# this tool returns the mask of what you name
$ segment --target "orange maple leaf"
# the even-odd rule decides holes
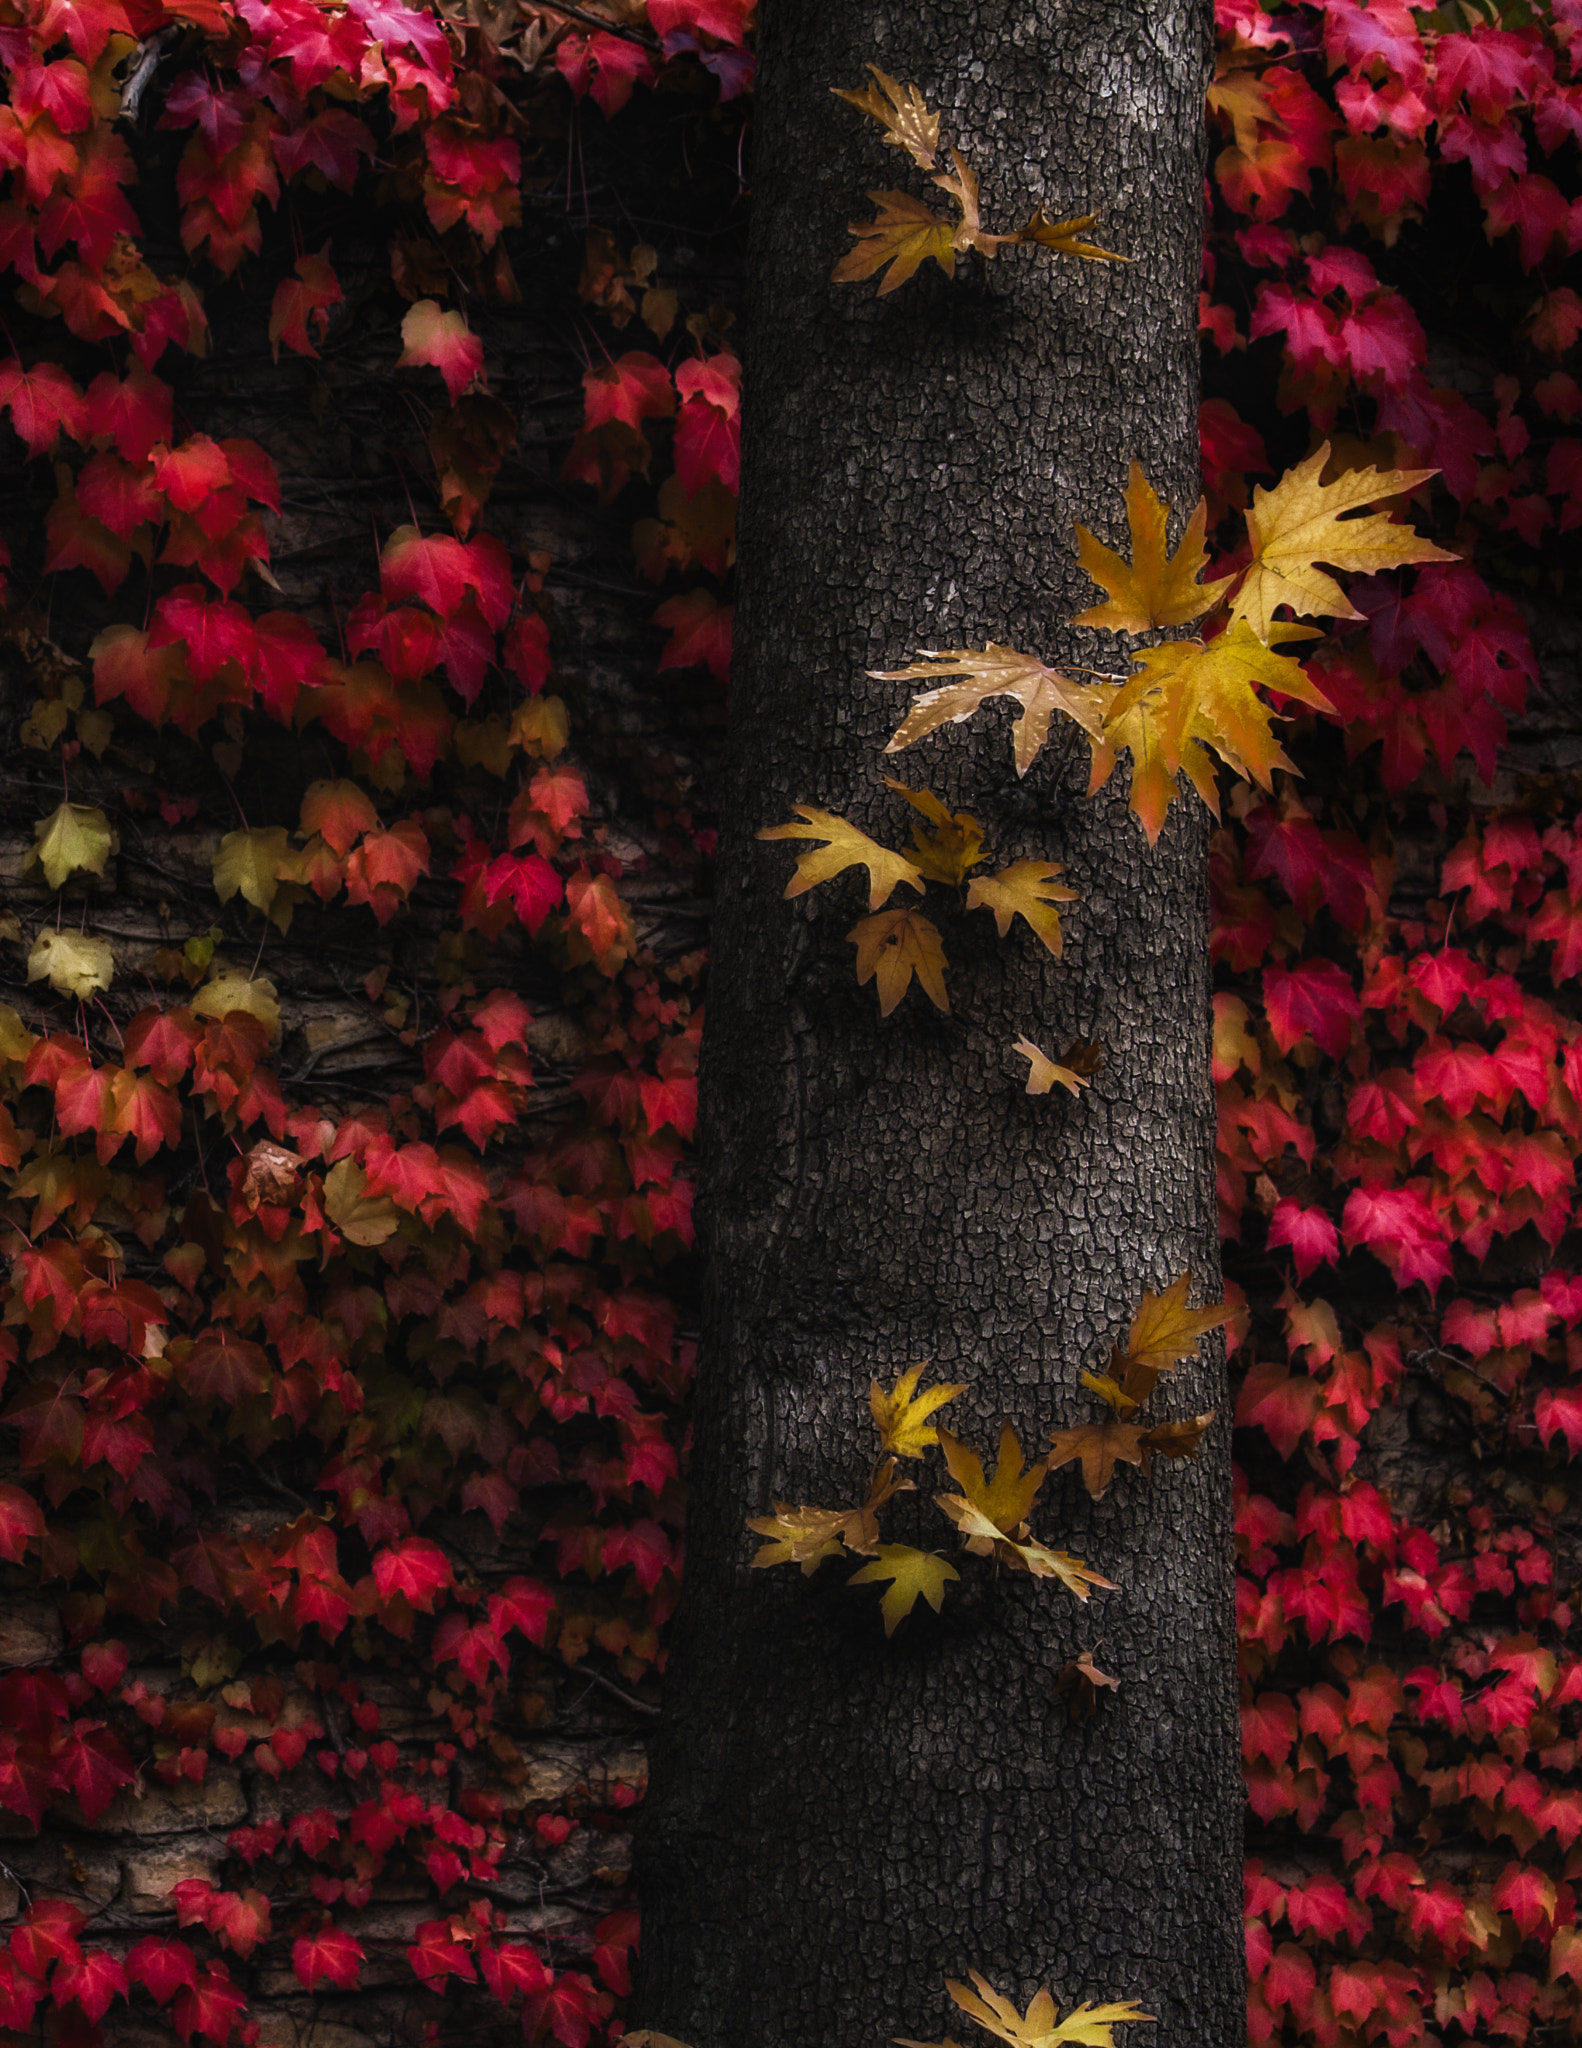
[[[1080,565],[1108,594],[1108,602],[1076,614],[1071,623],[1130,633],[1185,624],[1209,612],[1232,583],[1229,577],[1204,586],[1198,580],[1208,560],[1203,541],[1206,524],[1206,501],[1200,499],[1173,558],[1166,553],[1168,507],[1161,502],[1133,458],[1125,497],[1133,555],[1129,564],[1079,523],[1076,527]]]

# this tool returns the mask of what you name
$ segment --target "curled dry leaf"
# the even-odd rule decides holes
[[[876,912],[886,903],[897,885],[905,884],[921,894],[925,887],[919,868],[905,856],[884,847],[843,818],[813,806],[796,805],[801,821],[762,830],[756,836],[765,841],[800,840],[828,842],[798,856],[795,872],[784,892],[785,899],[795,898],[854,865],[866,865],[870,878],[869,909]]]
[[[1078,1658],[1066,1664],[1055,1679],[1054,1695],[1069,1694],[1068,1707],[1071,1719],[1077,1723],[1092,1717],[1097,1709],[1103,1690],[1119,1689],[1119,1681],[1099,1668],[1094,1661],[1094,1651],[1084,1651]]]
[[[926,1360],[907,1367],[887,1393],[875,1379],[870,1383],[869,1404],[883,1453],[910,1458],[921,1458],[926,1450],[938,1444],[937,1429],[927,1419],[966,1390],[964,1383],[953,1383],[917,1392],[919,1381],[927,1366]]]
[[[970,1970],[973,1989],[948,1979],[946,1987],[957,2006],[980,2027],[1016,2048],[1055,2048],[1055,2044],[1080,2044],[1080,2048],[1113,2048],[1113,2026],[1147,2020],[1154,2018],[1132,2003],[1116,2003],[1096,2007],[1084,2004],[1059,2021],[1050,1992],[1040,1989],[1023,2015],[1011,2001],[995,1991],[979,1973]]]
[[[1214,1419],[1217,1411],[1209,1411],[1194,1417],[1154,1425],[1144,1434],[1145,1470],[1147,1454],[1155,1454],[1168,1459],[1196,1456],[1203,1437]]]
[[[1080,566],[1107,594],[1107,602],[1076,614],[1071,623],[1130,633],[1188,623],[1211,611],[1231,585],[1230,577],[1205,585],[1198,581],[1208,561],[1203,541],[1206,524],[1206,501],[1200,499],[1173,558],[1166,551],[1169,509],[1157,496],[1134,458],[1125,495],[1133,558],[1128,563],[1079,523],[1076,528]]]
[[[932,181],[954,200],[961,215],[952,238],[954,248],[959,254],[973,248],[987,258],[993,259],[1002,245],[1019,240],[1018,236],[993,234],[982,231],[979,207],[979,186],[976,174],[957,149],[952,146],[950,154],[954,171],[937,175]]]
[[[1058,1083],[1076,1097],[1087,1084],[1087,1078],[1067,1061],[1058,1062],[1050,1058],[1030,1039],[1023,1037],[1014,1042],[1013,1050],[1029,1060],[1030,1064],[1025,1093],[1032,1095],[1045,1095]]]
[[[301,1191],[304,1163],[298,1155],[266,1139],[253,1145],[246,1155],[240,1194],[243,1204],[254,1213],[262,1204],[283,1205],[291,1203]]]
[[[1047,740],[1051,718],[1057,713],[1071,718],[1096,741],[1101,734],[1108,696],[1102,686],[1082,685],[1033,657],[994,642],[981,649],[918,650],[924,660],[895,671],[869,671],[873,679],[891,681],[930,680],[953,675],[963,680],[940,685],[919,696],[885,748],[886,753],[899,752],[945,724],[969,718],[988,698],[1012,696],[1022,708],[1012,727],[1014,760],[1017,776],[1024,776]]]
[[[1014,916],[1021,916],[1056,959],[1061,956],[1063,942],[1057,904],[1079,900],[1076,892],[1055,880],[1065,871],[1061,865],[1038,859],[1024,859],[991,876],[977,878],[969,885],[966,908],[988,907],[994,915],[999,936],[1005,939]]]
[[[944,981],[945,956],[937,927],[915,910],[890,910],[865,918],[846,935],[857,947],[857,970],[859,986],[875,978],[882,1016],[888,1017],[904,996],[914,976],[937,1010],[948,1013],[949,1003]]]
[[[1058,253],[1091,260],[1130,262],[1130,258],[1097,245],[1087,239],[1088,231],[1095,226],[1098,216],[1097,212],[1052,222],[1040,204],[1015,237],[1004,238],[1040,245]]]
[[[835,95],[878,121],[885,130],[885,145],[905,150],[920,168],[933,169],[939,145],[940,113],[929,108],[915,82],[904,87],[872,62],[867,66],[876,84],[854,90],[831,88]]]

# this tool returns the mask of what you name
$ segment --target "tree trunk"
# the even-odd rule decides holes
[[[1047,1481],[1034,1528],[1121,1584],[1081,1606],[1054,1586],[966,1565],[938,1620],[920,1605],[891,1640],[847,1569],[752,1571],[745,1521],[776,1498],[838,1506],[860,1498],[871,1458],[866,1389],[920,1358],[969,1387],[944,1419],[985,1451],[1008,1416],[1034,1456],[1052,1429],[1094,1416],[1079,1372],[1098,1368],[1140,1297],[1190,1267],[1201,1291],[1215,1288],[1204,811],[1182,803],[1154,852],[1124,806],[1125,771],[1089,800],[1086,749],[1059,734],[1018,785],[1002,707],[883,760],[913,687],[865,677],[931,648],[1002,641],[1051,659],[1115,660],[1061,622],[1094,598],[1074,559],[1074,518],[1118,544],[1129,456],[1177,509],[1197,498],[1197,293],[1208,14],[1185,0],[986,0],[970,13],[851,0],[765,0],[750,288],[734,723],[705,1061],[706,1309],[685,1593],[639,1866],[645,1892],[642,2020],[699,2048],[855,2048],[952,2026],[941,1980],[975,1968],[1022,2003],[1043,1983],[1063,2002],[1134,1998],[1159,2019],[1158,2043],[1234,2044],[1244,2030],[1227,1413],[1195,1462],[1125,1472],[1095,1506],[1071,1467]],[[894,842],[910,813],[882,787],[887,769],[980,817],[996,867],[1033,854],[1064,862],[1078,892],[1058,963],[1020,926],[1000,945],[986,916],[945,925],[954,1010],[940,1017],[915,988],[887,1021],[855,979],[847,931],[864,910],[852,877],[786,904],[789,849],[753,843],[798,802],[827,806]],[[926,182],[829,88],[861,83],[867,60],[920,85],[981,177],[985,224],[1014,228],[1040,200],[1053,219],[1101,207],[1100,238],[1137,260],[1105,267],[1020,249],[923,273],[892,295],[828,280],[866,188]],[[1081,1099],[1028,1098],[1012,1041],[1026,1032],[1055,1055],[1079,1033],[1104,1042],[1105,1067]],[[1052,1691],[1063,1665],[1091,1647],[1121,1688],[1079,1725]],[[928,1497],[934,1472],[893,1510],[888,1540],[954,1547]],[[1222,1401],[1213,1346],[1156,1403],[1173,1417]]]

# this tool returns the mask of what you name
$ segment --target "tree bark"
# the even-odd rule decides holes
[[[1074,561],[1073,519],[1123,543],[1122,489],[1132,454],[1175,508],[1198,496],[1196,322],[1208,13],[1190,0],[994,0],[893,10],[869,0],[765,0],[750,272],[735,700],[704,1075],[705,1314],[686,1584],[638,1866],[645,1899],[641,2020],[700,2048],[866,2048],[893,2035],[966,2031],[941,1988],[973,1967],[1023,2003],[1043,1983],[1063,2002],[1136,1998],[1160,2023],[1130,2043],[1237,2044],[1244,2030],[1227,1416],[1212,1345],[1155,1397],[1160,1416],[1223,1408],[1198,1462],[1127,1472],[1093,1505],[1071,1467],[1047,1481],[1034,1528],[1121,1584],[1082,1606],[1052,1586],[966,1564],[938,1619],[920,1606],[887,1642],[870,1592],[845,1590],[848,1568],[752,1572],[745,1520],[776,1498],[838,1506],[860,1498],[872,1456],[866,1390],[920,1358],[969,1387],[943,1420],[986,1451],[1008,1416],[1035,1457],[1052,1429],[1094,1416],[1080,1371],[1099,1368],[1143,1292],[1190,1268],[1205,1299],[1216,1287],[1204,811],[1190,798],[1151,853],[1124,803],[1125,769],[1089,800],[1086,746],[1060,734],[1018,785],[1002,706],[885,761],[913,687],[866,678],[931,648],[998,642],[1113,669],[1115,646],[1062,625],[1094,595]],[[847,932],[865,908],[851,876],[786,904],[789,849],[753,843],[798,802],[826,805],[893,843],[910,814],[882,785],[888,770],[981,818],[996,867],[1032,854],[1064,862],[1078,892],[1057,964],[1021,926],[1001,945],[987,916],[943,918],[954,1009],[940,1017],[915,988],[887,1021],[855,979]],[[828,281],[866,187],[930,188],[830,87],[857,85],[869,60],[921,87],[980,176],[986,225],[1101,209],[1100,238],[1136,261],[1086,265],[1021,248],[920,275],[891,296]],[[1013,1040],[1025,1032],[1055,1054],[1079,1033],[1104,1042],[1105,1068],[1079,1101],[1027,1098]],[[1052,1692],[1062,1666],[1090,1647],[1121,1688],[1079,1726]],[[930,1499],[935,1470],[893,1510],[887,1539],[955,1548]]]

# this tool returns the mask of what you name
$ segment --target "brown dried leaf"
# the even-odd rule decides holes
[[[930,790],[915,791],[895,779],[886,777],[886,786],[899,795],[936,827],[931,833],[918,823],[913,825],[913,856],[917,867],[927,879],[958,886],[970,869],[982,861],[983,829],[978,819],[965,812],[951,813]]]
[[[893,190],[868,192],[868,198],[880,209],[873,222],[849,222],[849,230],[859,244],[838,261],[831,273],[831,281],[861,281],[889,265],[877,291],[883,296],[906,282],[926,260],[934,260],[953,278],[956,252],[952,225],[906,192]]]
[[[1055,1681],[1055,1694],[1070,1693],[1069,1711],[1072,1721],[1078,1722],[1091,1718],[1098,1706],[1102,1689],[1118,1689],[1120,1681],[1100,1669],[1093,1661],[1094,1652],[1084,1651],[1080,1657],[1064,1666]]]
[[[1174,557],[1166,556],[1169,508],[1160,501],[1134,458],[1125,495],[1133,558],[1128,563],[1079,523],[1076,527],[1080,565],[1107,594],[1109,601],[1075,615],[1071,623],[1129,633],[1188,623],[1211,611],[1231,584],[1230,577],[1205,586],[1197,580],[1208,562],[1203,540],[1206,523],[1206,502],[1200,499]]]
[[[1040,204],[1015,238],[1008,238],[1041,245],[1057,253],[1093,260],[1128,262],[1132,259],[1088,241],[1087,232],[1097,223],[1097,212],[1060,221],[1050,221]]]
[[[885,145],[905,150],[919,167],[933,169],[939,144],[940,115],[929,108],[915,83],[904,87],[870,61],[868,68],[881,91],[871,84],[858,90],[832,88],[834,94],[878,121],[885,130]]]

